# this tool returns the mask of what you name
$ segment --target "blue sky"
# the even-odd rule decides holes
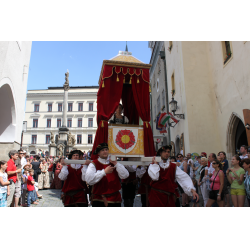
[[[42,89],[47,89],[47,87],[63,86],[67,69],[69,70],[69,80],[70,86],[93,86],[98,85],[99,77],[103,59],[104,60],[110,59],[117,55],[119,50],[125,51],[126,42],[124,41],[111,42],[107,41],[103,42],[98,41],[90,42],[82,42],[78,41],[72,42],[66,42],[60,41],[56,42],[32,42],[32,45],[27,90]],[[147,41],[137,42],[128,41],[128,50],[133,53],[131,54],[145,63],[149,63],[151,54]]]

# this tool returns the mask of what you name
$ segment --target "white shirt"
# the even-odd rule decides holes
[[[68,166],[63,166],[61,170],[61,171],[58,176],[60,180],[61,179],[63,181],[65,181],[66,180],[69,173],[68,168]],[[82,173],[82,180],[85,181],[85,176],[87,168],[87,165],[83,165],[83,167],[81,171]],[[76,170],[80,168],[81,168],[82,165],[80,164],[73,164],[69,165],[74,169],[76,169]]]
[[[24,169],[23,168],[27,163],[27,161],[25,157],[22,157],[21,162],[22,168],[20,169]]]
[[[176,167],[176,180],[180,185],[184,191],[188,196],[193,196],[191,189],[196,190],[191,179],[189,175],[183,171],[177,166]],[[154,181],[158,181],[159,179],[159,175],[160,167],[164,169],[168,168],[170,164],[170,163],[169,159],[166,163],[163,163],[163,161],[159,162],[159,166],[158,164],[150,164],[149,166],[148,173],[152,180]]]
[[[89,185],[93,185],[99,182],[106,174],[104,170],[105,169],[99,170],[97,172],[95,165],[91,163],[90,163],[87,169],[86,174],[86,181]],[[113,167],[115,167],[119,177],[121,178],[119,179],[125,179],[129,177],[129,172],[122,164],[118,163]],[[99,157],[98,160],[100,163],[105,164],[110,164],[110,161],[107,159],[103,159]]]
[[[136,176],[141,179],[146,172],[147,168],[143,166],[141,166],[141,167],[136,169]]]
[[[216,170],[212,167],[212,163],[210,163],[210,167],[208,169],[208,175],[213,174],[213,172]]]
[[[243,159],[247,159],[248,157],[247,153],[245,156],[241,155],[240,158]]]
[[[124,167],[130,172],[136,172],[137,166],[138,165],[131,165],[133,166],[129,165],[131,166],[127,165]]]

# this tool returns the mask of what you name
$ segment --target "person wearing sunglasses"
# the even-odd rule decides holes
[[[214,171],[210,180],[211,182],[210,187],[211,191],[209,193],[209,197],[206,207],[211,207],[216,201],[219,206],[220,207],[224,207],[224,195],[223,191],[224,183],[224,174],[222,170],[222,165],[219,160],[216,159],[212,161],[212,166],[214,169]]]

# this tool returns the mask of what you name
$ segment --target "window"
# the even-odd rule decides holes
[[[68,111],[72,111],[72,106],[73,104],[72,103],[68,103]]]
[[[172,96],[176,95],[175,94],[175,83],[174,72],[171,77],[172,91]]]
[[[62,103],[58,103],[58,112],[61,112],[62,110]]]
[[[79,103],[78,106],[78,111],[83,111],[83,103]]]
[[[61,127],[61,119],[57,119],[57,127]]]
[[[93,127],[93,118],[89,118],[88,121],[88,127]]]
[[[78,127],[82,127],[82,118],[78,118]]]
[[[82,142],[82,135],[77,135],[77,144],[81,144]]]
[[[48,112],[52,112],[52,103],[49,103],[48,106]]]
[[[70,118],[68,118],[67,125],[67,127],[72,127],[72,119]]]
[[[50,144],[50,135],[46,135],[46,142],[44,143],[49,144]]]
[[[162,106],[165,106],[165,90],[163,88],[162,95]]]
[[[92,134],[90,135],[88,135],[88,144],[92,144]]]
[[[50,128],[51,126],[51,119],[47,119],[47,128]]]
[[[30,143],[35,144],[37,143],[37,135],[32,135],[32,142]]]
[[[38,126],[38,119],[33,119],[33,128],[37,128]]]
[[[93,103],[89,103],[89,111],[93,111]]]
[[[34,112],[39,112],[39,104],[34,104]]]
[[[157,99],[157,114],[161,111],[160,102],[160,94]]]

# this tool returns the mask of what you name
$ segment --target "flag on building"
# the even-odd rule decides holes
[[[176,119],[172,113],[168,112],[168,115],[170,115],[171,120],[176,123],[178,123],[180,121]]]

